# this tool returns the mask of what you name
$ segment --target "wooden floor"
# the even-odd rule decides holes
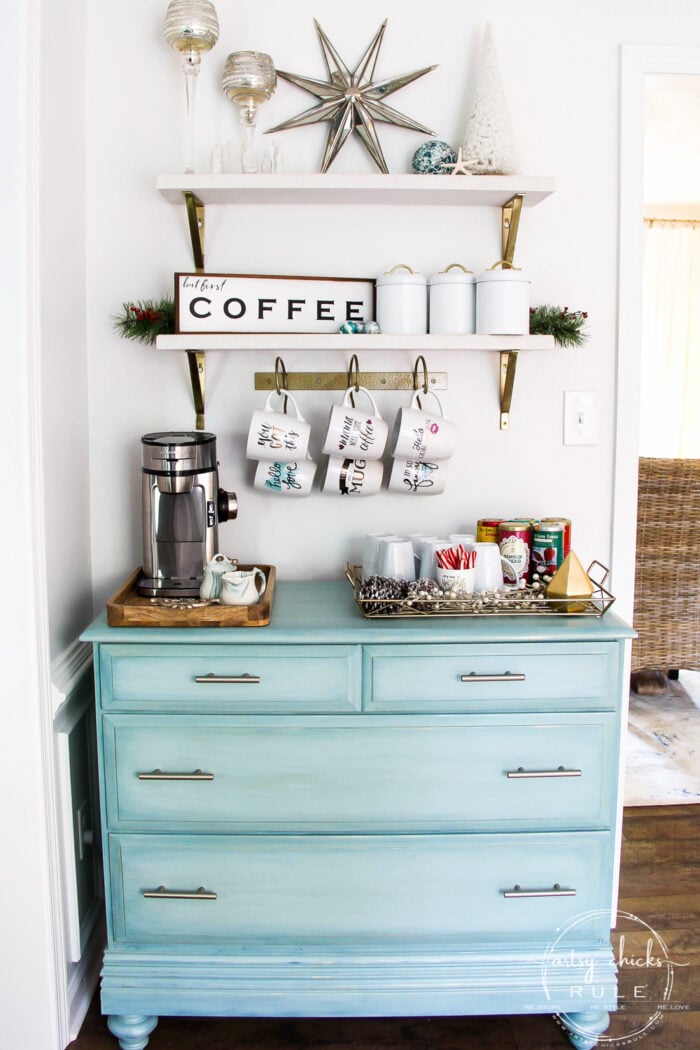
[[[657,1026],[632,1044],[621,1029],[618,1041],[604,1044],[609,1047],[632,1045],[643,1050],[694,1050],[700,1049],[700,805],[670,806],[625,809],[619,910],[639,917],[664,939],[675,965],[672,997]],[[521,1016],[513,1017],[304,1020],[290,1019],[161,1018],[149,1041],[148,1050],[558,1050],[572,1046],[553,1018],[546,1016]],[[70,1050],[116,1050],[118,1044],[108,1031],[96,996],[78,1039],[70,1044]],[[640,938],[631,920],[620,919],[619,928],[633,944]],[[635,1016],[642,1025],[649,1015],[648,1007]]]

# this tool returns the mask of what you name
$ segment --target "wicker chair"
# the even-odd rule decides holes
[[[632,670],[653,669],[665,673],[679,669],[700,670],[700,459],[640,458],[639,475],[634,624],[639,636],[632,645]]]

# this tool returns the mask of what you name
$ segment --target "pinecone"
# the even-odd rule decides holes
[[[428,612],[435,608],[436,602],[442,595],[442,591],[436,581],[430,578],[420,578],[409,584],[406,599],[406,604],[416,609],[417,611]]]
[[[370,577],[363,582],[358,592],[358,597],[362,602],[363,611],[367,614],[394,614],[399,612],[401,605],[394,604],[392,600],[401,600],[406,596],[408,585],[406,581],[390,577],[375,576]]]

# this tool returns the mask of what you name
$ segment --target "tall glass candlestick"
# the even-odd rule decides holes
[[[167,9],[163,28],[165,39],[170,46],[181,54],[185,79],[186,101],[186,131],[185,172],[194,172],[194,119],[196,88],[201,61],[201,55],[211,50],[218,40],[219,28],[216,10],[210,0],[171,0]]]
[[[255,127],[258,107],[270,98],[276,89],[277,79],[275,68],[270,55],[252,51],[230,53],[227,58],[221,81],[223,91],[239,108],[243,139],[241,157],[241,165],[243,173],[254,173],[258,170],[253,149]]]

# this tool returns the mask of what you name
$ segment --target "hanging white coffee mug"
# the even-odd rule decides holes
[[[410,407],[398,409],[392,436],[392,455],[409,458],[421,462],[428,460],[448,460],[452,455],[456,445],[458,430],[455,424],[444,416],[441,404],[436,394],[432,391],[417,390],[413,396]],[[424,406],[422,400],[428,397],[432,398],[438,411]]]
[[[315,462],[308,458],[299,460],[283,461],[271,461],[263,460],[259,462],[254,478],[254,488],[260,492],[276,494],[285,497],[294,497],[299,498],[308,497],[311,493],[317,466]]]
[[[366,496],[375,495],[380,491],[383,475],[383,463],[378,460],[345,458],[341,456],[331,456],[328,461],[326,473],[322,488],[324,493],[331,494],[357,496]]]
[[[246,454],[249,459],[273,461],[288,461],[306,458],[310,434],[310,425],[304,420],[292,395],[284,391],[272,391],[266,400],[264,410],[257,410],[253,412],[247,441]],[[273,411],[271,406],[275,397],[284,398],[285,412]],[[287,401],[291,402],[295,412],[295,417],[286,413]]]
[[[331,409],[326,437],[322,452],[330,456],[340,456],[366,460],[376,460],[382,457],[388,434],[388,426],[379,413],[372,395],[366,388],[359,386],[349,386],[342,402]],[[353,405],[354,395],[359,393],[366,397],[371,407],[371,414]]]
[[[264,572],[259,567],[255,567],[251,570],[238,570],[222,574],[221,603],[225,605],[251,605],[259,601],[265,589],[266,581]]]

